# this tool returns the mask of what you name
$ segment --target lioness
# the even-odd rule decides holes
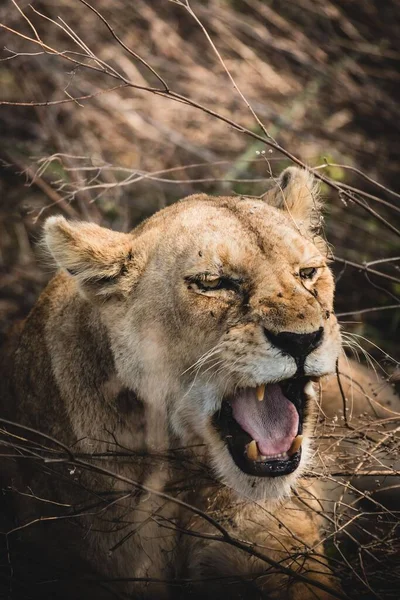
[[[194,195],[160,211],[127,235],[91,224],[50,217],[45,224],[44,243],[60,270],[47,287],[24,324],[9,342],[3,377],[2,417],[25,426],[25,430],[5,424],[17,448],[30,439],[30,456],[39,460],[15,462],[15,451],[7,462],[5,475],[27,546],[45,553],[44,567],[34,562],[29,576],[41,581],[40,597],[97,598],[220,597],[223,589],[229,598],[289,598],[297,600],[342,597],[327,567],[320,541],[318,519],[310,508],[315,491],[308,485],[297,498],[291,493],[308,460],[318,379],[334,372],[341,347],[340,330],[333,309],[334,285],[324,240],[319,236],[320,206],[311,174],[293,167],[285,170],[276,184],[262,199]],[[53,560],[66,571],[50,578],[37,575]],[[52,438],[35,435],[35,429]]]

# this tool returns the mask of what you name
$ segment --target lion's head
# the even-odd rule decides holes
[[[157,213],[129,234],[113,232],[93,224],[68,222],[62,217],[49,217],[45,227],[45,241],[56,262],[71,275],[83,297],[95,307],[95,313],[106,327],[120,380],[150,406],[164,405],[170,431],[187,445],[199,441],[205,444],[214,470],[226,484],[246,496],[260,498],[281,496],[287,492],[306,460],[314,391],[312,381],[334,371],[340,348],[340,332],[333,310],[334,281],[326,262],[327,248],[317,231],[321,219],[312,176],[302,170],[291,168],[284,171],[276,186],[261,198],[192,196]]]

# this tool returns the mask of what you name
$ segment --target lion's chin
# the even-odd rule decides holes
[[[213,415],[212,424],[229,452],[231,459],[242,472],[255,477],[276,478],[289,475],[297,470],[300,464],[302,455],[303,425],[309,414],[309,404],[315,393],[312,382],[306,377],[297,377],[274,383],[263,384],[253,388],[241,388],[223,399],[221,409]]]

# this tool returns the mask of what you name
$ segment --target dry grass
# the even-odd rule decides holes
[[[42,218],[55,211],[105,222],[116,228],[127,229],[158,208],[194,191],[261,193],[270,174],[279,172],[288,162],[285,157],[188,104],[178,103],[147,91],[128,87],[70,103],[68,98],[93,95],[122,83],[105,74],[79,67],[49,53],[37,55],[41,48],[4,30],[5,48],[0,73],[2,101],[65,102],[47,107],[1,106],[2,144],[2,198],[0,210],[1,260],[5,281],[1,311],[7,321],[26,312],[46,277],[36,266],[31,244],[37,237]],[[232,77],[274,139],[310,166],[322,165],[325,173],[344,184],[351,185],[398,207],[398,198],[343,167],[324,167],[325,160],[363,169],[369,176],[391,187],[396,174],[398,115],[395,100],[398,29],[395,3],[386,2],[384,14],[372,0],[353,9],[344,3],[300,2],[266,3],[255,0],[236,2],[193,2],[194,11],[216,44]],[[201,28],[184,7],[166,1],[129,3],[121,0],[111,5],[104,1],[95,3],[124,42],[161,75],[171,89],[256,132],[263,133],[236,91]],[[59,26],[75,31],[93,53],[137,85],[146,87],[160,84],[152,72],[117,44],[104,24],[78,0],[60,2],[35,2],[32,8],[55,21],[49,22],[30,9],[27,2],[20,2],[45,43],[60,50],[83,51]],[[358,263],[396,256],[396,238],[359,207],[342,203],[337,193],[329,194],[327,234],[338,255]],[[385,284],[385,292],[370,286],[368,296],[359,292],[368,282],[351,268],[346,268],[339,283],[338,312],[392,304],[396,286],[373,277],[373,284]],[[391,310],[364,315],[368,337],[384,328],[390,346],[397,320]],[[11,1],[0,9],[0,21],[30,37],[33,32]],[[399,212],[373,198],[362,199],[392,223]],[[38,159],[60,153],[67,155],[44,168]],[[381,264],[379,268],[395,277],[395,263]],[[123,169],[139,174],[156,172],[152,179],[128,175]],[[255,154],[265,148],[268,162]],[[21,289],[26,290],[24,303],[19,302]],[[13,58],[21,50],[30,54]],[[346,288],[345,302],[339,292]],[[184,165],[185,169],[164,172]]]
[[[48,50],[2,28],[3,61],[0,65],[0,127],[3,133],[0,154],[0,206],[1,330],[27,313],[50,275],[37,260],[34,249],[44,217],[61,211],[66,216],[92,219],[126,231],[152,212],[192,192],[261,194],[270,178],[291,162],[278,149],[283,148],[334,182],[337,188],[322,186],[327,199],[326,235],[336,249],[337,309],[346,327],[394,381],[397,376],[392,356],[397,359],[398,301],[400,286],[398,238],[394,230],[399,221],[399,195],[392,191],[398,169],[399,117],[395,94],[399,84],[398,64],[399,12],[394,0],[385,1],[384,11],[379,0],[357,3],[308,0],[262,2],[258,0],[191,2],[191,6],[224,60],[219,59],[203,29],[182,5],[165,0],[97,1],[95,5],[128,48],[140,55],[139,61],[114,39],[104,23],[79,0],[33,2],[34,13],[25,0],[17,4],[30,18],[34,31],[11,1],[0,7],[0,23],[34,39],[37,34]],[[254,133],[255,138],[194,106],[141,88],[164,87],[147,63],[164,79],[168,88]],[[47,48],[84,53],[86,67],[74,65]],[[379,576],[376,590],[359,592],[366,599],[389,593]],[[232,83],[232,78],[265,127],[265,132]]]

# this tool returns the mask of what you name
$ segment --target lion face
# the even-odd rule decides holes
[[[276,498],[287,493],[307,459],[315,393],[312,382],[334,371],[340,348],[340,333],[333,311],[333,277],[326,263],[326,246],[313,232],[312,221],[318,214],[312,179],[306,172],[291,168],[283,173],[277,186],[262,199],[193,196],[155,215],[131,234],[119,234],[86,224],[69,224],[64,219],[52,218],[47,221],[47,244],[59,264],[70,272],[87,301],[92,302],[107,328],[118,374],[122,382],[134,390],[148,406],[159,407],[168,428],[183,443],[203,442],[215,473],[228,485],[247,498]]]

